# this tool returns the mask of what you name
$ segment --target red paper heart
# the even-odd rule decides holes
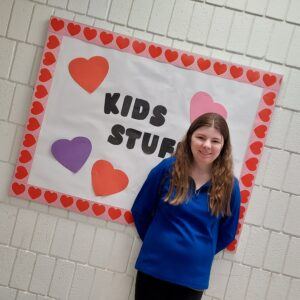
[[[43,64],[48,66],[51,65],[56,62],[55,56],[50,52],[46,52],[44,56],[43,63]]]
[[[92,183],[95,195],[100,196],[109,195],[114,194],[120,192],[126,188],[128,184],[128,177],[123,171],[112,168],[114,167],[107,161],[103,160],[99,160],[94,163],[92,170]]]
[[[24,192],[25,190],[25,185],[21,184],[19,184],[15,182],[15,183],[12,184],[12,189],[15,194],[18,195]]]
[[[103,44],[106,45],[112,42],[113,40],[113,35],[109,33],[103,32],[100,33],[100,38]]]
[[[97,34],[97,31],[94,29],[87,27],[86,27],[83,32],[85,37],[86,37],[87,40],[91,40],[95,38]]]
[[[72,205],[73,203],[73,198],[69,196],[63,195],[60,197],[60,200],[62,204],[64,207],[68,207]]]
[[[162,48],[158,46],[150,45],[149,48],[149,50],[148,50],[152,58],[155,58],[161,55],[162,52]]]
[[[165,52],[165,56],[168,62],[172,62],[176,60],[178,57],[178,53],[177,51],[173,51],[169,49],[168,48]]]
[[[223,64],[219,62],[216,62],[214,65],[214,70],[217,75],[220,75],[226,72],[227,68],[226,64]]]
[[[243,68],[242,67],[232,66],[231,65],[230,72],[231,76],[234,78],[240,78],[238,77],[242,76],[243,72]]]
[[[197,61],[198,66],[201,71],[203,71],[209,68],[211,64],[210,60],[208,59],[199,58]]]
[[[36,141],[33,135],[31,134],[25,134],[24,141],[23,140],[23,145],[26,147],[30,147],[36,143]]]
[[[47,202],[50,203],[55,202],[57,199],[57,194],[54,192],[46,191],[44,194],[44,196]]]
[[[258,80],[260,76],[260,73],[258,71],[248,70],[246,73],[246,75],[248,79],[250,82],[254,82]]]
[[[21,163],[25,163],[29,162],[32,158],[32,157],[29,151],[26,150],[22,150],[20,155],[19,160]]]
[[[40,197],[41,193],[41,190],[38,188],[33,187],[29,187],[28,192],[28,193],[31,198],[31,199],[35,199],[39,197]]]
[[[133,217],[130,211],[126,211],[124,214],[124,217],[127,223],[130,224],[134,222],[134,221]]]
[[[69,23],[67,27],[68,31],[72,36],[76,35],[80,32],[81,28],[79,25],[73,23]]]
[[[263,79],[264,82],[266,86],[270,86],[273,85],[276,81],[276,76],[267,74],[264,74]]]
[[[249,200],[250,192],[247,190],[242,190],[241,193],[241,202],[243,203],[247,203]]]
[[[15,176],[17,179],[21,179],[25,178],[28,174],[27,170],[26,168],[22,166],[18,166],[16,172]]]
[[[49,36],[47,46],[50,49],[55,49],[60,43],[59,39],[54,35],[50,35],[52,36]]]
[[[226,248],[227,249],[230,251],[234,251],[236,247],[237,243],[237,240],[236,239],[232,241]]]
[[[43,112],[44,110],[43,106],[40,102],[36,101],[35,100],[32,104],[31,113],[35,115],[37,115]]]
[[[53,18],[51,21],[51,25],[54,30],[57,31],[61,30],[64,26],[64,21],[62,20],[56,19],[58,18]]]
[[[80,57],[72,60],[69,64],[69,70],[70,74],[74,80],[76,82],[85,90],[89,93],[94,92],[104,80],[108,72],[109,68],[109,64],[107,60],[103,57],[99,56],[95,56],[88,59]]]
[[[195,60],[193,55],[188,55],[184,53],[183,55],[182,53],[181,60],[182,62],[186,67],[194,63],[194,59]]]
[[[261,125],[257,126],[254,130],[254,131],[257,137],[262,138],[264,138],[267,130],[267,127],[264,125]]]
[[[136,54],[137,52],[137,54],[143,52],[145,50],[146,46],[146,44],[142,42],[136,41],[134,41],[132,45],[132,46],[134,50]]]
[[[44,97],[48,94],[47,89],[42,85],[38,85],[36,88],[35,97],[39,99],[43,98]]]
[[[39,80],[42,82],[46,82],[52,78],[52,76],[49,70],[45,68],[42,68],[40,72]]]
[[[261,153],[262,148],[263,144],[260,142],[255,142],[251,144],[250,147],[251,150],[253,154],[258,155]]]
[[[266,122],[270,121],[270,116],[272,112],[270,109],[264,109],[262,110],[258,113],[262,121]]]
[[[121,210],[116,208],[111,207],[110,209],[109,207],[108,214],[112,220],[114,220],[120,217],[121,215]]]
[[[241,206],[240,209],[239,219],[243,219],[244,218],[244,214],[246,210],[244,206]]]
[[[258,159],[256,158],[251,158],[249,159],[245,162],[245,163],[247,167],[250,171],[255,171],[257,169]]]
[[[33,118],[29,118],[27,126],[27,128],[29,131],[33,131],[39,128],[40,126],[39,121],[38,123],[37,119]]]
[[[276,94],[272,92],[267,92],[269,93],[266,93],[263,97],[265,103],[270,106],[271,104],[272,106],[275,102],[275,100]]]
[[[244,175],[241,179],[241,180],[244,186],[248,187],[252,186],[254,178],[255,177],[251,174],[248,174]]]
[[[80,199],[76,201],[76,205],[79,211],[82,211],[80,212],[87,210],[89,207],[89,202],[85,200]]]
[[[93,203],[92,209],[95,215],[98,216],[104,213],[105,211],[105,207],[104,205],[100,205],[96,203],[94,205]]]
[[[120,49],[124,49],[124,48],[128,47],[129,43],[129,39],[125,37],[119,36],[118,36],[116,40],[116,42],[118,46]]]

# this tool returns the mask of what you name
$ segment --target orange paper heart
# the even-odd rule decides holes
[[[89,93],[94,92],[104,80],[108,72],[109,68],[109,64],[107,60],[103,57],[99,56],[95,56],[88,59],[81,57],[72,60],[69,64],[69,71],[74,81],[78,83],[81,87]]]
[[[107,161],[103,160],[99,160],[94,163],[92,170],[92,183],[94,191],[96,196],[102,196],[114,194],[119,192],[123,190],[127,187],[129,181],[127,175],[123,171],[112,168],[114,167]]]

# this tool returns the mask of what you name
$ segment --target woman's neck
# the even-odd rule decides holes
[[[191,172],[195,174],[199,174],[197,175],[200,176],[211,177],[211,165],[207,166],[208,165],[204,166],[201,166],[199,165],[195,162],[193,162],[191,166]]]
[[[205,183],[211,179],[211,168],[203,167],[205,168],[203,168],[195,164],[194,163],[191,167],[190,171],[190,175],[193,179],[194,180],[196,185],[196,189],[197,189],[203,185]]]

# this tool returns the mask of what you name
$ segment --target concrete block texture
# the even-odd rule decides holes
[[[286,276],[279,274],[275,274],[274,272],[271,276],[268,290],[266,298],[268,300],[274,299],[275,300],[287,299],[287,296],[290,282],[290,278]]]
[[[89,2],[88,0],[69,0],[68,5],[68,9],[70,10],[78,13],[85,14],[87,10]]]
[[[0,67],[1,65],[0,72],[0,77],[3,78],[8,78],[10,73],[11,65],[14,55],[14,51],[16,44],[16,42],[12,40],[6,38],[0,37]]]
[[[288,11],[286,19],[289,22],[293,23],[300,24],[300,16],[299,12],[300,8],[300,4],[299,1],[295,0],[291,0]]]
[[[284,223],[287,210],[289,203],[289,194],[274,190],[272,190],[269,197],[265,215],[264,220],[264,227],[275,230],[280,231],[282,228]]]
[[[260,15],[264,15],[265,13],[268,2],[268,0],[249,0],[247,3],[246,7],[246,11],[250,13]]]
[[[6,33],[9,22],[10,17],[13,5],[13,1],[9,0],[2,0],[0,3],[0,35],[4,36]]]
[[[251,271],[251,268],[247,266],[244,266],[240,264],[234,263],[232,267],[228,284],[226,291],[225,298],[223,299],[234,300],[244,299],[245,297]]]
[[[1,95],[0,104],[0,120],[7,120],[8,118],[11,105],[15,87],[15,84],[9,81],[0,79],[0,91]]]
[[[226,44],[229,34],[232,22],[233,14],[232,10],[228,10],[223,8],[216,7],[214,11],[214,13],[211,25],[207,42],[207,45],[213,47],[223,49],[225,48]]]
[[[300,270],[300,259],[299,255],[300,247],[300,238],[295,237],[291,237],[291,238],[286,256],[285,263],[283,271],[283,275],[284,274],[299,278]]]
[[[59,259],[57,259],[55,267],[54,272],[49,291],[49,295],[52,297],[62,299],[67,299],[70,289],[75,269],[75,263],[73,262],[68,261]]]
[[[10,281],[10,286],[21,290],[28,290],[29,285],[32,274],[33,271],[36,258],[36,254],[35,253],[24,250],[18,250],[18,251],[15,263],[13,268],[12,275]]]
[[[255,227],[253,226],[250,231],[250,232],[245,253],[243,261],[246,265],[258,267],[262,266],[265,253],[268,240],[269,236],[269,231],[264,229]]]
[[[227,45],[227,50],[238,53],[243,53],[246,51],[249,40],[249,37],[254,18],[252,15],[245,14],[237,12],[234,15],[234,17],[230,31],[229,37]]]
[[[37,213],[35,211],[31,211],[26,209],[20,209],[18,213],[17,219],[12,237],[12,239],[11,244],[15,247],[26,249],[29,249],[31,242],[37,217]]]
[[[292,115],[290,124],[289,129],[287,133],[285,144],[285,148],[290,151],[299,153],[300,151],[300,137],[297,130],[300,126],[300,113],[294,112]]]
[[[51,247],[50,251],[51,255],[53,255],[62,258],[68,258],[70,254],[71,249],[74,236],[75,229],[76,227],[76,223],[72,221],[64,219],[59,219],[56,225],[55,232],[53,238]],[[63,243],[64,247],[60,247]]]
[[[184,0],[176,0],[175,5],[173,10],[173,14],[169,25],[168,34],[169,37],[175,38],[183,40],[185,39],[188,29],[192,12],[193,6],[193,2],[188,2],[188,3]]]
[[[270,0],[268,4],[266,12],[266,16],[270,17],[271,18],[282,20],[285,18],[289,3],[289,0]]]
[[[112,0],[111,8],[110,10],[109,17],[109,21],[122,25],[126,25],[128,20],[129,15],[132,3],[132,0]]]
[[[300,28],[296,27],[293,32],[293,37],[290,43],[290,45],[287,57],[286,58],[286,64],[290,66],[300,67],[300,60],[299,56],[300,46],[299,37],[300,39]]]
[[[148,30],[153,33],[156,33],[161,35],[165,35],[167,33],[168,27],[172,14],[173,9],[175,2],[175,0],[155,0],[152,10],[150,19],[148,27]]]
[[[32,67],[34,60],[36,50],[35,46],[20,42],[17,46],[16,52],[11,72],[10,79],[14,81],[19,82],[26,84],[29,82]]]
[[[205,5],[201,3],[195,3],[192,16],[191,19],[189,31],[187,37],[189,41],[201,44],[205,44],[207,40],[209,30],[214,10],[213,6]]]
[[[13,266],[13,262],[14,263],[17,251],[15,248],[8,247],[3,245],[0,245],[0,284],[4,285],[8,285]]]
[[[269,282],[270,280],[271,273],[263,270],[256,269],[252,269],[249,284],[247,289],[247,293],[244,299],[248,300],[252,300],[265,299]]]
[[[300,89],[300,79],[299,74],[300,76],[300,71],[297,69],[293,68],[290,72],[289,80],[287,84],[286,91],[285,95],[282,101],[282,105],[285,107],[290,109],[299,111],[300,109],[300,102],[298,101],[299,97]]]
[[[289,162],[287,171],[286,176],[284,180],[283,189],[284,191],[292,193],[298,195],[300,194],[300,187],[299,183],[300,179],[300,175],[299,171],[300,165],[300,155],[296,154],[292,154]]]
[[[132,6],[129,19],[128,22],[128,26],[132,27],[136,29],[146,30],[153,5],[153,0],[146,0],[148,1],[140,0],[134,0]]]
[[[226,3],[226,7],[238,10],[244,10],[247,3],[247,0],[227,0]]]
[[[30,1],[24,0],[22,1],[16,1],[13,7],[13,9],[9,25],[7,36],[10,38],[16,39],[18,40],[25,41],[28,31],[31,19],[32,11],[33,11],[34,3]]]
[[[298,217],[300,212],[300,196],[298,196],[292,195],[290,200],[288,209],[283,230],[286,233],[295,235],[300,236],[300,222]]]
[[[247,54],[254,57],[260,58],[264,57],[267,50],[268,44],[268,42],[270,38],[270,33],[272,28],[273,22],[272,20],[266,19],[259,17],[255,17],[255,18],[251,32],[250,38],[247,51]]]
[[[29,289],[31,292],[44,295],[47,295],[52,277],[52,275],[55,265],[55,258],[47,256],[42,255],[38,255],[36,261]]]
[[[16,207],[12,207],[12,206],[1,203],[0,204],[0,243],[3,244],[9,244],[11,239],[12,233],[15,223],[18,210]]]

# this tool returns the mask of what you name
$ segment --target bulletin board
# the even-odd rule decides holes
[[[191,123],[197,116],[210,111],[218,112],[226,117],[230,129],[233,151],[235,176],[239,178],[242,198],[238,232],[235,240],[227,249],[234,252],[238,241],[272,115],[282,79],[281,75],[206,57],[164,46],[56,17],[51,17],[47,36],[18,159],[10,190],[10,195],[123,224],[133,224],[133,219],[130,210],[134,200],[149,171],[158,163],[171,154]]]

